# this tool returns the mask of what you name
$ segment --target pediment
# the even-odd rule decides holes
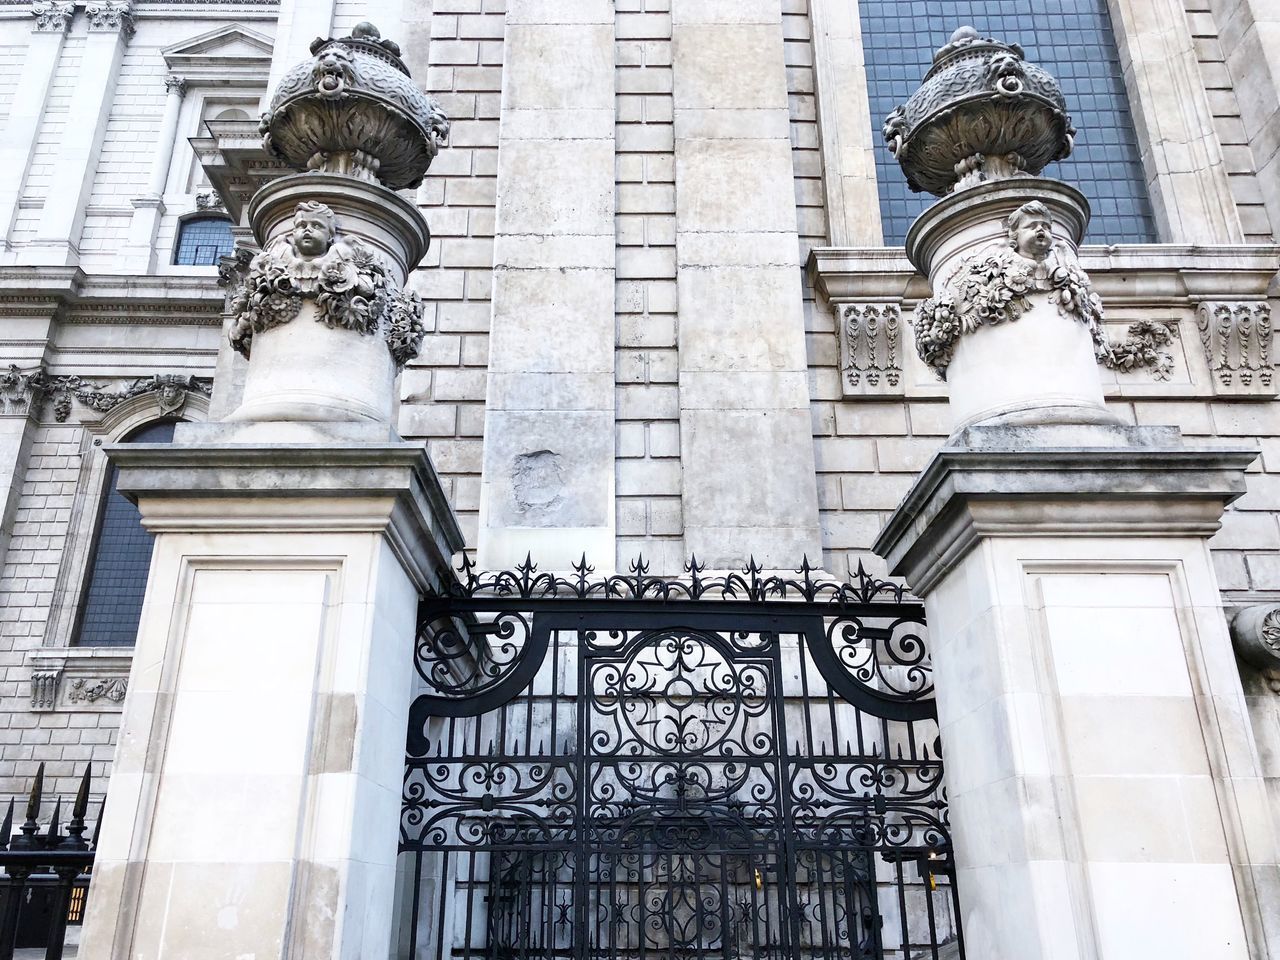
[[[167,48],[162,53],[170,70],[190,80],[244,79],[260,74],[264,80],[269,72],[273,46],[272,38],[242,26],[231,24],[199,35]]]

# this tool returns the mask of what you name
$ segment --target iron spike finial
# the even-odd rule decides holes
[[[37,820],[41,805],[45,764],[42,760],[38,766],[29,797],[26,812],[26,820],[33,823]]]
[[[84,850],[88,845],[83,836],[86,828],[85,819],[87,812],[91,775],[92,764],[87,762],[72,808],[72,818],[68,824],[66,837],[59,846],[63,849]]]
[[[61,798],[59,795],[55,801],[55,808],[47,829],[44,843],[47,848],[52,848],[56,846],[60,836],[58,829],[61,807]]]
[[[2,823],[0,823],[0,850],[8,849],[10,843],[12,839],[12,829],[15,803],[13,798],[11,797]]]

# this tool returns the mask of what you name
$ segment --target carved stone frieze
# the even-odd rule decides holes
[[[383,259],[359,238],[340,235],[338,219],[329,207],[312,200],[297,205],[292,231],[273,240],[250,262],[247,274],[230,304],[233,322],[229,337],[234,348],[248,359],[254,335],[288,323],[300,315],[304,299],[314,300],[318,309],[316,320],[326,326],[350,330],[366,336],[383,335],[398,366],[417,356],[424,332],[421,302],[415,293],[399,288],[389,276]]]
[[[973,27],[960,27],[935,55],[932,67],[915,93],[887,117],[882,132],[889,150],[898,160],[912,189],[941,195],[988,180],[1040,172],[1048,163],[1070,155],[1075,133],[1059,83],[1043,69],[1025,61],[1021,46],[981,37]]]
[[[196,194],[196,208],[200,211],[212,211],[221,212],[225,210],[224,204],[221,198],[216,192],[210,191],[203,191]]]
[[[31,6],[31,11],[36,20],[35,31],[40,32],[46,32],[65,33],[72,21],[75,5],[74,0],[35,0]]]
[[[29,415],[34,408],[38,408],[44,396],[43,375],[40,367],[25,372],[15,364],[10,364],[6,372],[0,373],[0,415],[23,417]]]
[[[85,678],[77,678],[71,682],[67,700],[72,703],[93,703],[100,700],[104,700],[117,704],[123,702],[127,694],[128,677],[111,677],[96,680]]]
[[[849,396],[901,396],[904,391],[902,369],[901,336],[902,327],[899,306],[891,303],[847,303],[836,306],[844,395]]]
[[[1274,396],[1276,392],[1274,365],[1271,355],[1273,331],[1269,304],[1264,300],[1240,302],[1205,302],[1198,305],[1196,319],[1215,390],[1225,394],[1253,394]]]
[[[84,6],[89,22],[89,29],[93,31],[121,31],[130,36],[134,31],[131,3],[127,0],[92,0]]]
[[[177,415],[183,410],[189,395],[196,394],[206,397],[211,395],[212,379],[172,374],[152,375],[134,379],[115,389],[77,375],[48,376],[42,369],[24,373],[11,363],[7,373],[0,374],[0,398],[6,415],[25,415],[33,406],[37,407],[44,401],[50,401],[56,422],[67,422],[74,402],[100,413],[105,413],[126,400],[149,393],[156,394],[161,413],[165,415]]]
[[[1118,342],[1110,341],[1108,349],[1098,357],[1106,367],[1122,373],[1144,368],[1148,370],[1152,379],[1160,381],[1168,381],[1174,370],[1174,359],[1167,349],[1177,335],[1177,328],[1157,321],[1137,321],[1128,326],[1126,340]]]
[[[399,46],[381,36],[370,23],[360,23],[347,38],[318,39],[310,46],[313,57],[284,74],[260,123],[266,148],[295,169],[340,173],[399,189],[417,186],[448,133],[449,123],[438,103],[415,86],[399,56]]]

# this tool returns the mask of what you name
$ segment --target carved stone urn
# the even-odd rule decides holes
[[[449,127],[440,107],[415,87],[394,43],[383,39],[371,24],[359,24],[347,38],[315,41],[312,59],[287,72],[262,119],[263,144],[300,172],[275,180],[258,191],[250,203],[249,218],[260,248],[232,302],[231,345],[249,360],[242,403],[227,419],[237,421],[347,421],[389,423],[394,404],[394,381],[399,368],[416,356],[424,333],[421,301],[403,285],[429,246],[429,228],[414,204],[394,191],[419,184]]]
[[[1070,153],[1073,131],[1058,84],[1041,69],[1025,62],[1018,46],[980,37],[968,27],[959,29],[938,53],[920,89],[887,119],[884,133],[910,184],[945,197],[918,217],[906,237],[907,256],[929,280],[934,294],[919,305],[914,320],[916,345],[921,358],[948,382],[950,407],[956,430],[980,422],[1031,423],[1116,423],[1119,419],[1105,409],[1098,363],[1112,357],[1099,301],[1076,257],[1090,215],[1084,195],[1065,183],[1036,175],[1047,163]]]

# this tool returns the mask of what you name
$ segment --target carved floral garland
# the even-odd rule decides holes
[[[322,257],[307,259],[298,257],[286,241],[276,241],[251,261],[246,277],[230,304],[235,320],[229,337],[234,348],[248,358],[254,335],[290,322],[300,313],[304,296],[314,298],[319,309],[316,320],[328,327],[352,330],[363,335],[377,335],[381,330],[397,367],[416,356],[425,332],[421,300],[413,291],[395,288],[377,254],[357,238],[344,238],[335,242]]]
[[[1093,337],[1099,359],[1109,354],[1110,344],[1103,329],[1101,301],[1092,290],[1088,277],[1059,244],[1053,261],[1034,261],[1000,244],[965,261],[940,295],[922,301],[916,309],[916,345],[921,358],[944,378],[959,338],[981,327],[1016,321],[1031,307],[1029,294],[1047,292],[1061,315],[1085,324]]]

